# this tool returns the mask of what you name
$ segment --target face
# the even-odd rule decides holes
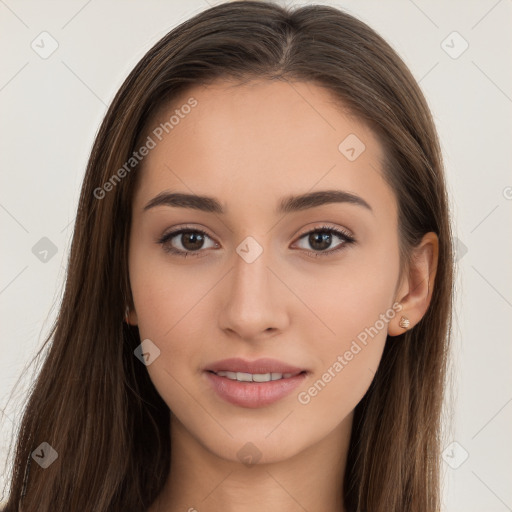
[[[389,320],[395,316],[399,263],[396,199],[381,174],[382,148],[373,133],[356,119],[346,116],[325,89],[309,83],[257,82],[241,85],[220,81],[207,87],[201,85],[187,91],[150,126],[151,148],[143,162],[134,199],[129,252],[129,270],[134,307],[128,318],[139,327],[141,340],[151,339],[149,375],[180,428],[214,455],[237,462],[251,441],[263,463],[287,459],[341,430],[351,420],[354,409],[368,389],[379,364],[387,336]],[[236,382],[205,370],[227,357],[251,361],[268,357],[306,372],[296,377],[268,383]],[[210,202],[178,202],[166,193],[209,196]],[[324,191],[342,192],[297,201],[290,198]],[[166,133],[159,124],[168,121],[178,111]]]

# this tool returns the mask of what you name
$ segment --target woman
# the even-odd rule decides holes
[[[17,442],[7,511],[104,511],[251,510],[398,511],[432,512],[440,509],[440,423],[450,331],[453,277],[452,238],[441,156],[436,132],[426,101],[408,69],[386,42],[364,23],[334,8],[314,5],[289,10],[267,2],[226,3],[206,10],[172,30],[148,52],[126,79],[106,114],[92,150],[82,188],[61,311],[49,338],[51,345],[24,414]]]

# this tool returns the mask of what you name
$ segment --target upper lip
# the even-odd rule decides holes
[[[296,375],[307,370],[289,365],[279,360],[268,358],[261,358],[253,361],[249,361],[239,358],[230,358],[215,362],[205,367],[205,371],[211,371],[215,372],[224,371],[238,372],[256,374],[279,373]]]

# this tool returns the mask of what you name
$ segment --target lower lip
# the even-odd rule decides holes
[[[260,383],[252,382],[242,382],[219,376],[212,372],[206,371],[206,375],[212,386],[219,396],[228,402],[238,406],[249,408],[259,408],[276,402],[290,393],[303,382],[306,377],[306,373],[302,373],[293,377]]]

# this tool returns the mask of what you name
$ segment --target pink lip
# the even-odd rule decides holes
[[[277,401],[290,393],[306,378],[308,371],[298,367],[289,365],[278,360],[269,358],[261,358],[254,361],[249,361],[239,358],[230,358],[218,361],[204,368],[204,372],[210,384],[220,397],[230,403],[247,408],[256,408],[271,404]],[[220,371],[238,372],[256,374],[279,373],[292,375],[291,377],[267,382],[241,382],[214,374]]]
[[[239,358],[230,358],[228,359],[220,360],[204,368],[204,370],[213,372],[224,371],[239,372],[256,374],[277,373],[290,373],[294,375],[301,373],[302,371],[306,371],[305,369],[292,366],[275,359],[265,358],[258,359],[254,361],[249,361]]]
[[[284,397],[290,393],[303,382],[307,375],[306,373],[301,373],[289,378],[266,382],[241,382],[217,375],[211,371],[205,371],[204,373],[212,386],[219,396],[228,402],[238,406],[249,408],[256,408],[265,406],[273,403]],[[278,373],[294,373],[292,372],[275,372]]]

